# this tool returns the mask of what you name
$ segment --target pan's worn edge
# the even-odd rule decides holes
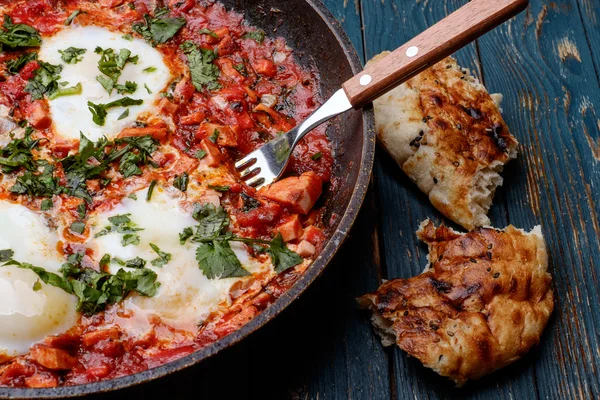
[[[162,377],[195,364],[242,340],[274,318],[304,292],[308,287],[323,271],[333,258],[345,240],[356,218],[364,200],[369,184],[373,167],[375,148],[375,137],[374,118],[372,108],[363,110],[363,130],[365,137],[363,144],[361,162],[356,184],[347,209],[334,233],[319,256],[293,287],[255,318],[238,330],[203,349],[170,363],[151,369],[116,379],[83,385],[41,389],[0,388],[0,398],[64,398],[111,391],[128,387]],[[350,40],[337,20],[320,0],[305,0],[327,25],[339,43],[355,75],[362,70],[362,64]]]

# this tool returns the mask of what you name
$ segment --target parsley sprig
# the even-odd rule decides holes
[[[205,87],[209,90],[215,90],[220,88],[221,86],[218,82],[218,78],[220,74],[220,69],[212,63],[217,57],[216,51],[202,49],[197,47],[194,43],[187,41],[180,46],[185,55],[186,54],[191,74],[192,82],[197,91],[202,91]]]
[[[137,232],[144,230],[144,228],[140,228],[129,218],[130,214],[124,214],[120,215],[116,215],[108,218],[111,225],[107,226],[102,230],[93,236],[96,238],[112,233],[117,233],[122,234],[121,244],[124,246],[133,245],[138,245],[140,242],[140,238]]]
[[[24,24],[14,24],[10,16],[5,13],[4,20],[3,29],[0,30],[0,51],[3,51],[3,47],[7,47],[13,49],[21,47],[40,47],[42,40],[40,34],[35,28]]]
[[[143,100],[139,99],[133,99],[129,97],[125,97],[105,104],[96,104],[90,101],[87,103],[89,111],[92,113],[92,118],[95,123],[100,126],[104,126],[106,122],[106,118],[108,114],[108,109],[118,107],[128,107],[143,104]]]
[[[155,9],[154,16],[147,14],[144,15],[144,22],[135,23],[132,27],[133,31],[141,35],[143,38],[154,46],[165,43],[177,34],[178,31],[186,24],[186,20],[183,18],[179,18],[167,17],[169,10],[165,8],[160,9]]]
[[[96,79],[110,95],[115,87],[120,94],[127,93],[133,93],[138,87],[131,82],[127,82],[126,85],[118,85],[118,80],[121,75],[124,68],[127,63],[137,64],[138,60],[138,56],[131,56],[131,51],[127,49],[120,49],[117,54],[114,49],[103,49],[100,47],[96,47],[95,53],[102,55],[98,63],[98,68],[103,75],[96,76]]]
[[[98,271],[82,266],[82,254],[73,254],[68,257],[67,262],[60,268],[60,275],[28,263],[22,263],[12,259],[14,252],[10,250],[1,250],[0,255],[0,262],[5,262],[1,267],[10,266],[31,270],[36,273],[42,282],[59,288],[70,294],[75,295],[78,299],[77,310],[87,315],[91,315],[105,310],[107,306],[118,303],[132,292],[148,297],[154,296],[160,285],[155,272],[149,269],[141,267],[132,271],[126,271],[121,269],[114,275],[107,272]]]
[[[243,268],[239,260],[231,248],[230,242],[240,242],[255,246],[258,250],[267,252],[270,256],[276,272],[279,273],[300,263],[304,260],[297,254],[287,248],[280,234],[270,241],[265,240],[239,237],[234,235],[227,231],[229,224],[229,217],[223,208],[208,204],[201,205],[197,204],[194,210],[193,217],[199,223],[195,229],[188,227],[180,235],[180,241],[183,245],[188,240],[198,244],[196,251],[196,257],[199,267],[207,278],[212,279],[219,278],[242,277],[250,274]]]

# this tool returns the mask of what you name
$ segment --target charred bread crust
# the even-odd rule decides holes
[[[489,224],[487,213],[491,205],[495,189],[503,183],[500,173],[505,163],[516,156],[517,141],[511,134],[502,117],[497,103],[498,95],[493,99],[482,84],[465,69],[460,68],[453,58],[446,58],[375,101],[374,105],[377,131],[379,142],[407,174],[429,198],[432,204],[448,218],[468,229]],[[388,53],[382,53],[369,62],[376,62]]]
[[[515,361],[537,344],[553,309],[553,295],[550,275],[547,271],[547,257],[545,243],[538,226],[528,234],[511,226],[503,230],[481,227],[463,235],[443,226],[437,228],[427,219],[416,234],[429,246],[429,268],[422,274],[412,278],[391,280],[383,284],[376,292],[358,298],[359,306],[373,311],[372,320],[385,345],[395,344],[441,375],[451,378],[460,386],[468,380],[477,379]]]

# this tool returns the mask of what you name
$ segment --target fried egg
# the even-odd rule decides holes
[[[146,267],[151,269],[157,273],[160,286],[155,296],[146,297],[135,294],[127,298],[123,304],[124,308],[131,311],[132,320],[122,319],[119,324],[121,328],[133,335],[140,335],[150,328],[148,318],[153,315],[160,317],[162,321],[175,328],[195,333],[198,324],[205,320],[211,312],[217,310],[220,304],[229,301],[229,292],[232,286],[243,278],[209,279],[202,273],[195,258],[195,244],[188,241],[184,245],[180,244],[179,235],[186,227],[193,227],[198,224],[180,203],[182,198],[167,192],[158,185],[154,190],[150,201],[146,201],[148,188],[136,192],[134,198],[126,198],[112,210],[97,215],[92,222],[92,232],[89,245],[93,248],[98,259],[107,254],[125,261],[138,257],[147,261]],[[128,214],[131,221],[141,230],[136,232],[139,236],[139,245],[122,245],[122,234],[112,233],[96,238],[92,237],[110,224],[108,217]],[[268,270],[270,265],[253,260],[241,244],[232,242],[232,248],[244,268],[251,273]],[[158,257],[151,247],[151,243],[155,245],[162,251],[172,255],[172,259],[161,268],[154,267],[150,262]],[[110,266],[110,273],[116,273],[122,266],[113,262]]]
[[[81,83],[83,92],[79,95],[63,96],[49,101],[55,133],[66,139],[78,139],[82,131],[91,140],[96,141],[103,136],[114,137],[123,129],[132,125],[141,113],[151,110],[155,101],[171,80],[171,71],[165,64],[162,54],[143,40],[135,38],[125,39],[122,33],[111,31],[105,28],[91,26],[66,28],[50,37],[45,38],[39,52],[39,59],[55,65],[63,65],[60,82],[68,82],[69,87]],[[138,56],[137,64],[127,62],[117,83],[123,85],[128,81],[137,83],[137,90],[133,93],[119,94],[115,88],[110,95],[96,78],[101,75],[98,65],[101,55],[95,52],[96,47],[114,50],[117,54],[121,48],[131,50],[131,57]],[[128,107],[128,115],[121,118],[126,109],[122,107],[109,108],[104,127],[94,123],[87,103],[104,104],[126,97],[144,100],[142,105]],[[61,52],[71,47],[85,49],[85,53],[78,57],[82,60],[74,64],[68,64],[61,60]]]
[[[60,289],[43,283],[33,271],[12,266],[0,267],[0,355],[15,356],[27,353],[30,346],[48,336],[66,331],[77,322],[76,298]],[[28,263],[56,273],[64,261],[57,249],[57,235],[46,224],[42,216],[35,213],[23,206],[3,200],[0,204],[0,250],[10,249],[14,251],[13,259],[22,263]]]

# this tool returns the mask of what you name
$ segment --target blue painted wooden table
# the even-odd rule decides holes
[[[511,399],[600,399],[600,236],[598,203],[600,192],[600,0],[531,0],[528,10],[458,53],[456,58],[480,77],[491,92],[504,93],[504,117],[520,144],[518,159],[505,169],[505,184],[497,193],[491,215],[493,225],[500,227],[511,224],[527,230],[540,223],[548,243],[556,300],[555,309],[539,347],[515,364],[458,390],[451,382],[422,367],[420,363],[394,348],[384,349],[372,331],[366,314],[356,309],[354,297],[377,288],[382,280],[419,274],[425,262],[426,248],[417,242],[414,232],[425,217],[441,222],[441,216],[382,150],[378,151],[372,186],[356,225],[338,257],[321,278],[295,303],[273,322],[238,345],[197,366],[161,380],[107,396],[112,398],[153,397],[171,398],[376,399],[490,398]],[[346,29],[363,61],[384,50],[393,49],[460,6],[467,0],[326,0],[326,4]]]

